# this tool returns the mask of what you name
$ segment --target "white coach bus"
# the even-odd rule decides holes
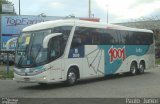
[[[154,39],[153,32],[150,30],[131,28],[122,26],[114,25],[109,25],[102,23],[85,21],[81,20],[54,20],[56,21],[51,21],[40,23],[27,27],[23,29],[21,34],[18,39],[16,53],[14,73],[14,79],[18,82],[34,82],[42,84],[63,81],[68,83],[66,84],[72,85],[76,83],[78,79],[94,77],[100,77],[112,74],[128,72],[133,75],[140,74],[144,73],[144,71],[151,68],[155,66],[155,58]]]

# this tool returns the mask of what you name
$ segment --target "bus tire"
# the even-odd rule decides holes
[[[77,81],[77,77],[78,79],[77,73],[75,69],[76,68],[72,68],[72,67],[68,70],[67,77],[66,84],[70,86],[75,84]]]
[[[143,74],[145,69],[145,63],[144,62],[140,62],[138,72],[138,74]]]
[[[130,75],[134,76],[135,75],[137,74],[137,66],[136,62],[132,62],[130,68]]]

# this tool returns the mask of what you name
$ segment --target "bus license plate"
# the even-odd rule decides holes
[[[24,81],[28,82],[29,80],[30,82],[30,78],[24,78]]]

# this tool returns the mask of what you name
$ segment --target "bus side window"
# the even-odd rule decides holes
[[[61,48],[61,37],[63,36],[58,36],[51,38],[48,45],[49,49],[49,57],[50,61],[54,60],[58,58],[62,55]]]
[[[115,45],[119,43],[119,38],[117,32],[117,30],[115,30],[107,29],[106,32],[107,35],[110,35],[107,37],[111,38],[109,40],[109,44],[114,44]]]
[[[77,47],[81,45],[81,39],[78,35],[77,37],[73,37],[71,48],[73,48]]]
[[[83,27],[76,27],[74,35],[72,40],[71,47],[71,48],[75,48],[79,46],[88,44],[90,41],[91,40],[90,35],[88,29],[89,28]]]
[[[61,46],[60,53],[63,54],[64,53],[67,42],[68,39],[71,31],[72,30],[72,26],[57,26],[59,27],[54,27],[51,31],[51,33],[62,33],[62,35],[60,39],[60,48]]]
[[[126,45],[134,45],[135,44],[134,41],[135,41],[133,36],[133,32],[131,31],[127,31],[126,42],[125,40]]]
[[[119,33],[120,41],[119,41],[121,45],[126,45],[127,43],[128,34],[127,31],[119,30]]]

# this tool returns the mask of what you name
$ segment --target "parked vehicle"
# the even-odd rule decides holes
[[[5,64],[7,64],[7,54],[5,53],[1,55],[1,61]],[[8,57],[9,61],[9,64],[14,64],[14,59],[15,59],[13,54],[9,54],[9,59]]]

